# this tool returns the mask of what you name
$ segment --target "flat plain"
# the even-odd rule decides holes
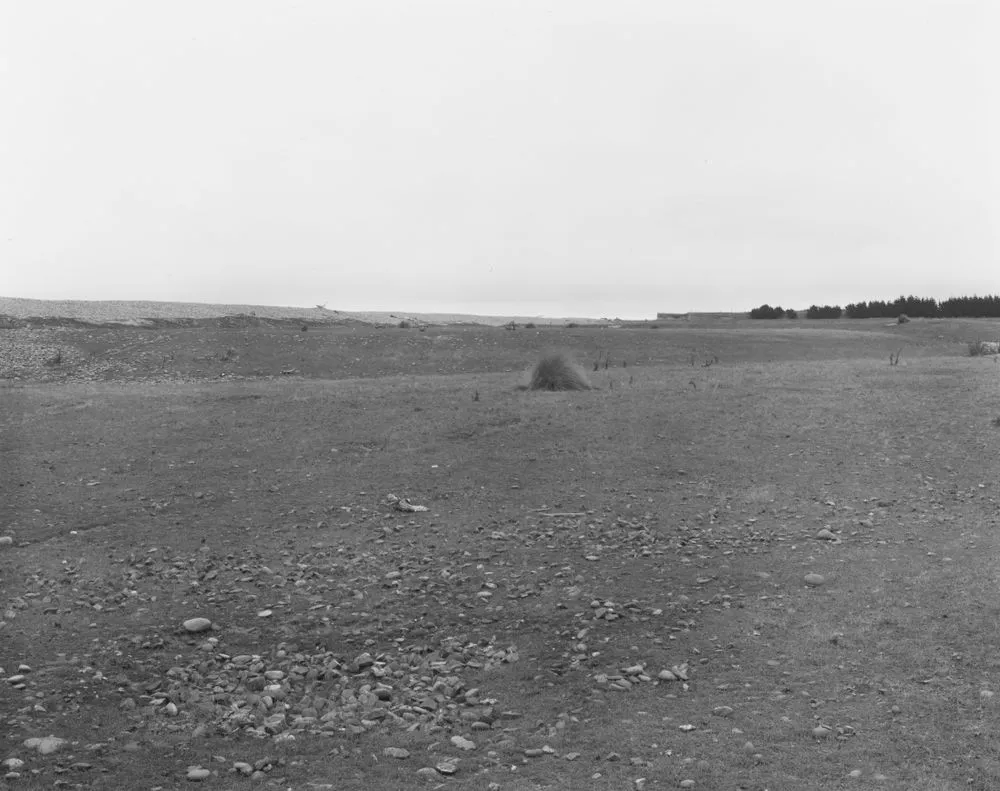
[[[382,326],[243,318],[138,327],[51,323],[0,329],[0,537],[0,665],[0,775],[10,788],[113,788],[470,789],[994,789],[1000,787],[998,585],[1000,369],[993,356],[969,357],[969,342],[1000,337],[1000,324],[986,320],[842,321],[671,320],[641,327]],[[595,388],[582,392],[532,392],[521,388],[534,360],[556,348],[582,364]]]

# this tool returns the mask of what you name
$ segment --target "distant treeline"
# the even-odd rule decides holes
[[[805,315],[807,319],[846,318],[895,318],[903,314],[911,318],[919,317],[930,318],[977,318],[981,317],[1000,318],[1000,295],[955,297],[939,302],[932,298],[922,298],[911,296],[901,296],[890,302],[878,300],[848,304],[844,309],[839,306],[810,306]],[[750,311],[750,317],[756,319],[798,318],[796,312],[765,304]]]
[[[750,311],[750,317],[756,319],[778,319],[782,318],[795,319],[798,317],[796,311],[791,309],[786,310],[779,306],[775,308],[765,304]]]

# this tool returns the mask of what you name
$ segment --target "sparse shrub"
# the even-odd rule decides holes
[[[796,310],[792,309],[787,309],[784,316],[788,319],[793,319],[793,320],[798,318],[798,314]]]
[[[904,313],[901,313],[897,318],[897,323],[902,324],[910,322],[910,318]]]
[[[589,390],[591,386],[583,370],[564,353],[551,353],[540,359],[533,369],[529,387],[532,390],[565,391],[572,390]]]
[[[535,329],[536,327],[535,323],[531,322],[529,322],[524,325],[525,329]]]
[[[508,330],[513,331],[517,329],[517,325],[515,321],[512,320],[505,325],[504,325],[506,330]]]
[[[48,358],[44,363],[48,366],[52,366],[52,367],[61,365],[63,358],[61,350],[57,350],[55,354]]]
[[[649,325],[650,330],[651,329],[659,329],[659,325],[655,323],[653,323]]]
[[[301,328],[301,332],[307,332],[309,328],[308,325],[302,325]]]
[[[565,325],[567,329],[574,329],[579,327],[580,326],[576,323],[574,322],[570,322]]]
[[[397,324],[398,328],[403,329],[408,329],[412,326],[410,322],[406,320],[402,320]]]

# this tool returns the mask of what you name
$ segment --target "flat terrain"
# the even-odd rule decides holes
[[[0,328],[0,535],[12,538],[0,547],[0,760],[10,788],[176,788],[198,781],[211,788],[447,789],[992,789],[1000,787],[998,580],[1000,368],[993,357],[968,357],[968,342],[1000,337],[1000,324],[983,321],[700,321],[635,328],[378,327],[359,323],[311,325],[276,320],[123,327],[56,325]],[[584,365],[595,389],[571,394],[519,390],[534,359],[549,349],[563,349]],[[211,622],[203,632],[184,628],[195,617]]]

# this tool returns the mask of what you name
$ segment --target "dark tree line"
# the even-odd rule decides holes
[[[765,304],[750,311],[750,317],[756,319],[780,319],[782,318],[797,319],[797,311],[790,309],[786,310],[779,306],[775,307]]]
[[[934,298],[920,298],[912,296],[901,296],[891,302],[873,300],[873,301],[848,304],[845,309],[846,317],[851,318],[893,318],[903,314],[912,318],[916,317],[933,318],[938,316],[938,304]]]
[[[839,305],[835,306],[826,305],[822,306],[812,305],[807,309],[806,316],[807,319],[836,319],[841,317],[843,310]]]
[[[981,317],[1000,318],[1000,295],[953,297],[938,303],[934,298],[920,298],[912,296],[899,296],[891,302],[876,300],[849,304],[843,309],[839,306],[811,305],[805,313],[807,319],[820,319],[839,318],[843,315],[849,318],[895,318],[902,314],[912,318],[976,318]],[[765,304],[750,311],[750,317],[756,319],[797,318],[796,312]]]

